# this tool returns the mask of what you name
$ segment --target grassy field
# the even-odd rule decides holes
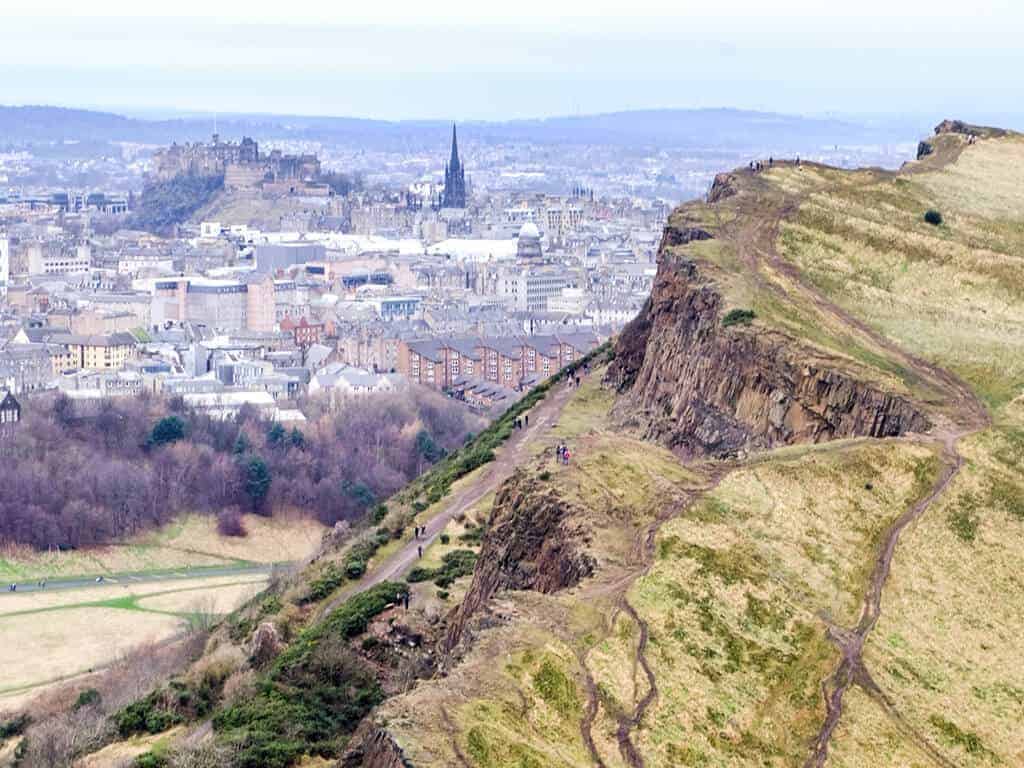
[[[210,516],[191,515],[163,528],[112,546],[62,552],[38,552],[24,548],[8,548],[0,553],[0,581],[17,581],[158,571],[187,567],[209,567],[245,563],[268,563],[303,559],[317,547],[325,528],[317,522],[306,518],[269,518],[253,515],[244,515],[245,537],[224,537],[217,533],[215,519]]]
[[[5,698],[87,671],[112,661],[141,644],[161,641],[180,631],[190,621],[229,612],[261,589],[266,583],[266,576],[230,577],[219,578],[181,578],[137,584],[120,584],[72,590],[7,595],[0,603],[0,638],[7,660],[0,675],[0,709],[6,705]]]
[[[180,632],[189,622],[228,613],[266,586],[266,574],[216,576],[203,574],[204,569],[297,560],[307,557],[320,542],[324,526],[304,518],[267,518],[247,514],[244,520],[247,536],[235,539],[218,535],[213,518],[191,515],[173,524],[119,545],[84,551],[49,553],[9,550],[0,561],[0,578],[6,581],[106,576],[106,585],[73,589],[7,593],[0,600],[0,642],[7,651],[7,663],[0,672],[0,710],[39,692],[46,684],[63,680],[111,662],[141,644],[162,641]]]

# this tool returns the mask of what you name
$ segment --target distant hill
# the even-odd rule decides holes
[[[551,144],[574,143],[675,148],[699,145],[746,146],[761,142],[782,148],[847,142],[890,141],[907,138],[903,130],[882,125],[730,109],[679,110],[665,109],[499,122],[472,122],[466,124],[472,140],[486,142],[526,141]],[[212,132],[213,116],[151,120],[98,111],[44,106],[0,107],[0,146],[38,144],[68,141],[95,142],[125,141],[158,144],[206,139]],[[218,121],[219,132],[225,136],[250,135],[257,139],[282,138],[306,139],[335,143],[357,143],[373,149],[417,149],[436,146],[447,138],[451,124],[446,121],[385,121],[340,117],[261,115],[222,116]]]

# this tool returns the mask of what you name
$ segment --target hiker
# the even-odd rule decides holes
[[[564,453],[564,464],[568,466],[570,459],[570,452],[567,447]]]
[[[420,544],[418,547],[418,557],[421,558],[423,553],[422,547]]]
[[[524,416],[525,427],[528,428],[529,424],[529,419],[528,414]]]
[[[795,162],[796,166],[800,167],[800,157],[798,156],[796,156]]]
[[[408,591],[404,593],[404,606],[407,611],[409,609],[409,605],[410,595]]]
[[[580,378],[578,375],[576,378],[576,387],[579,388],[580,384]]]
[[[773,157],[770,156],[769,159],[769,166],[770,168],[773,167]]]
[[[419,527],[415,525],[414,530],[414,539],[418,539],[419,537]]]

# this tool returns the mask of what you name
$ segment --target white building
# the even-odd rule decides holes
[[[7,292],[7,287],[10,277],[10,246],[9,239],[5,236],[0,236],[0,299],[6,298]]]

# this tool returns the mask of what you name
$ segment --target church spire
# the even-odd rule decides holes
[[[451,153],[450,159],[445,166],[445,177],[443,199],[443,207],[450,208],[466,208],[465,172],[458,155],[457,136],[456,126],[453,122]]]
[[[457,141],[456,126],[453,122],[452,131],[451,156],[449,164],[452,167],[459,167],[460,161],[459,163]]]

